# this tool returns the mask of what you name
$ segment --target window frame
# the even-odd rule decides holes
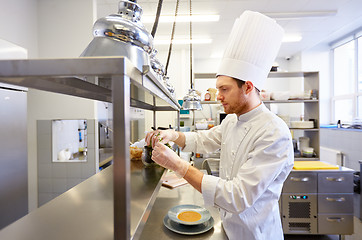
[[[343,123],[351,124],[359,115],[362,119],[362,112],[359,113],[358,97],[362,97],[362,89],[358,89],[359,79],[359,61],[362,61],[362,55],[358,57],[359,48],[362,48],[358,43],[359,39],[362,43],[362,29],[360,31],[349,36],[331,45],[331,67],[332,65],[331,72],[332,79],[331,90],[331,118],[332,122],[336,123],[339,119],[335,119],[336,107],[336,101],[343,100],[352,100],[352,120]],[[352,41],[354,42],[354,64],[355,66],[353,70],[354,72],[354,93],[346,94],[335,96],[334,86],[335,86],[335,74],[334,70],[335,58],[334,52],[336,48],[337,48],[342,46]],[[360,59],[357,58],[360,57]]]

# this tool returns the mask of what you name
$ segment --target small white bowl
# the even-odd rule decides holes
[[[305,157],[313,157],[314,152],[314,148],[308,147],[307,147],[303,149],[302,152],[302,156]]]

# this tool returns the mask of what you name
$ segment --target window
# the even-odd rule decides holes
[[[334,96],[340,96],[352,94],[354,91],[354,82],[355,56],[354,41],[351,41],[335,49],[334,52]]]
[[[358,96],[358,118],[361,119],[362,117],[362,96]]]
[[[342,100],[336,100],[335,103],[335,110],[336,108],[335,115],[335,119],[340,120],[344,123],[347,122],[351,122],[351,119],[353,119],[353,103],[352,99],[344,99]]]
[[[357,117],[360,119],[362,119],[362,37],[359,37],[358,40],[358,70],[357,68],[358,76],[358,97],[357,106],[358,108],[357,113]]]
[[[338,46],[333,49],[333,77],[334,81],[333,86],[333,91],[332,104],[334,112],[333,117],[333,121],[336,122],[340,120],[344,123],[352,123],[354,119],[362,117],[362,38],[360,34],[357,38],[355,34],[347,43],[347,41],[343,44]]]

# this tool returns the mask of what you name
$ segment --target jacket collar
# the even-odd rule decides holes
[[[246,113],[243,114],[238,117],[238,121],[245,122],[246,122],[258,115],[260,113],[264,111],[266,107],[265,107],[264,103],[261,103],[259,106]]]

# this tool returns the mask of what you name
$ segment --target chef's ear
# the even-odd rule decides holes
[[[250,81],[246,81],[244,85],[245,89],[245,93],[247,94],[251,93],[254,89],[255,88],[253,83]]]

